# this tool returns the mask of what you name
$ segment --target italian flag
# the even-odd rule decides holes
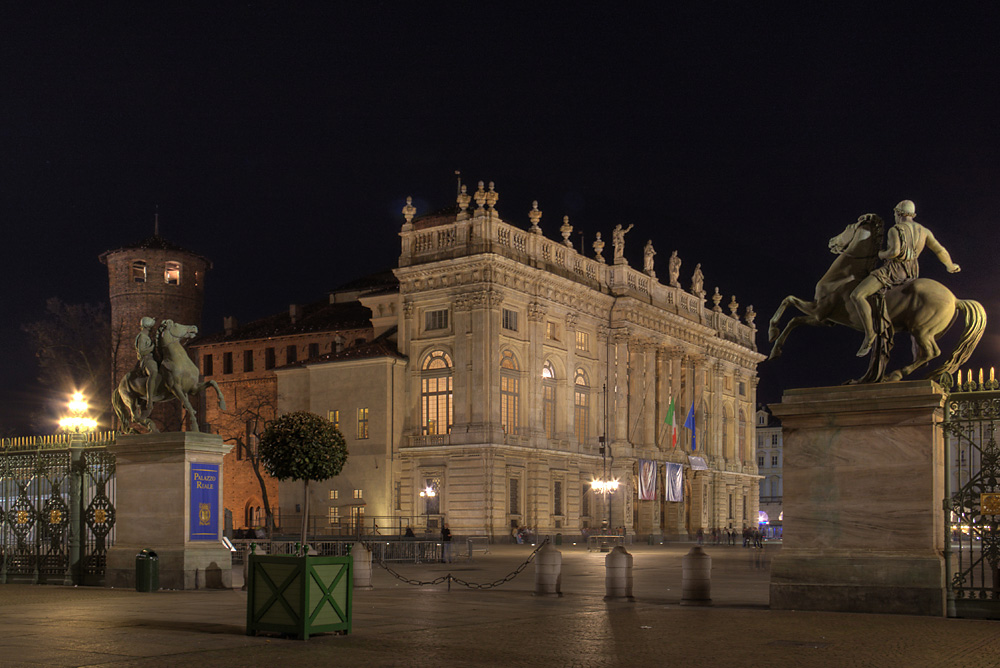
[[[676,447],[677,439],[677,427],[675,411],[675,401],[671,398],[665,419],[664,424],[669,426],[670,430],[670,437],[671,447]]]

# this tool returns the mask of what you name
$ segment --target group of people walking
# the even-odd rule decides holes
[[[708,531],[708,539],[710,544],[717,545],[735,545],[737,537],[740,533],[733,527],[713,528]],[[764,537],[763,533],[759,528],[744,526],[742,532],[742,546],[745,548],[751,547],[756,548],[763,548],[763,543]],[[705,543],[705,533],[703,529],[699,529],[696,535],[697,542],[700,545]]]

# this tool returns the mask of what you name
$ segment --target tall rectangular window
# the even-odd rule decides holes
[[[243,370],[245,373],[252,372],[254,368],[254,354],[253,350],[244,350]]]
[[[232,352],[225,352],[223,355],[223,374],[233,374],[233,356]]]
[[[509,483],[509,514],[516,515],[520,515],[519,494],[519,478],[510,478]]]
[[[778,434],[772,434],[772,445],[777,445],[778,443]]]
[[[778,456],[776,455],[772,455],[771,459],[771,463],[772,467],[777,467],[778,463]]]
[[[268,370],[273,369],[276,365],[276,356],[274,347],[265,348],[265,369]]]
[[[329,525],[333,526],[339,524],[339,507],[332,506],[328,508],[328,519]]]
[[[359,408],[357,412],[358,421],[357,422],[357,439],[367,439],[369,436],[369,408]]]
[[[211,376],[214,372],[213,365],[213,358],[212,354],[205,354],[203,357],[203,375],[207,376]]]
[[[399,511],[402,510],[402,493],[401,482],[396,481],[394,486],[395,496],[395,502],[394,504],[395,510]]]
[[[329,500],[337,500],[339,497],[339,490],[333,489],[329,491]]]
[[[576,350],[583,352],[589,352],[589,332],[577,331],[576,334]]]
[[[546,321],[546,337],[548,340],[559,341],[559,336],[558,327],[556,323],[552,321]]]
[[[513,331],[518,331],[517,312],[509,309],[502,309],[502,328]]]
[[[297,347],[295,344],[286,346],[286,364],[290,364],[297,361]]]
[[[319,343],[310,343],[308,346],[308,358],[314,358],[319,356]]]
[[[335,428],[339,430],[340,426],[339,424],[340,420],[339,410],[329,410],[328,413],[328,420],[332,423]]]
[[[581,517],[590,517],[590,499],[591,485],[583,485],[581,488],[581,509],[580,513]]]
[[[363,499],[363,490],[361,489],[354,489],[353,492],[353,498],[356,499]]]
[[[553,514],[559,516],[563,515],[563,486],[562,481],[557,480],[553,482]]]
[[[440,310],[428,311],[425,315],[425,329],[429,331],[432,330],[436,330],[447,329],[448,325],[448,309],[442,309]]]

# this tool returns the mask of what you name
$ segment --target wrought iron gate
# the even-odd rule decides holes
[[[0,583],[19,582],[71,584],[100,584],[104,575],[107,549],[114,543],[115,458],[105,447],[114,437],[109,433],[97,435],[64,435],[4,440],[0,445]]]
[[[981,372],[978,384],[972,380],[970,371],[970,379],[948,395],[945,411],[944,429],[945,447],[945,555],[947,571],[948,616],[1000,619],[1000,528],[1000,450],[997,443],[997,432],[1000,425],[1000,394],[997,380],[984,380]]]

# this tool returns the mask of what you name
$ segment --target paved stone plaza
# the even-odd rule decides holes
[[[636,602],[604,602],[604,554],[565,544],[561,598],[533,597],[534,565],[500,588],[487,590],[406,585],[376,566],[371,591],[355,591],[353,629],[350,636],[320,635],[307,641],[245,636],[246,593],[239,590],[162,591],[152,595],[119,589],[18,585],[0,585],[0,666],[210,666],[218,668],[233,666],[531,666],[839,666],[1000,666],[1000,623],[926,617],[771,611],[767,608],[769,563],[781,546],[768,546],[764,551],[725,546],[706,546],[713,559],[712,608],[680,606],[681,559],[691,545],[633,546]],[[468,562],[395,566],[409,578],[427,580],[449,573],[471,582],[488,582],[508,574],[531,552],[530,546],[508,545]]]

